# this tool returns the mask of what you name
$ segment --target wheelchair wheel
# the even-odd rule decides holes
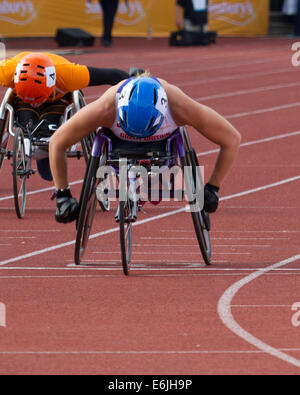
[[[1,170],[5,156],[7,155],[7,148],[9,137],[9,133],[7,128],[8,120],[8,113],[6,112],[4,119],[1,119],[0,122],[0,170]]]
[[[97,179],[96,175],[98,170],[99,166],[103,166],[106,162],[106,154],[102,154],[100,158],[91,156],[87,167],[83,185],[80,198],[80,210],[79,215],[76,226],[77,230],[76,240],[75,247],[75,254],[74,256],[76,265],[80,265],[86,249],[91,231],[95,214],[97,201],[96,189],[98,184],[101,182],[101,179]]]
[[[14,200],[16,213],[18,218],[22,219],[24,217],[26,205],[27,180],[28,176],[28,169],[29,161],[26,155],[24,137],[23,132],[21,128],[17,128],[15,132],[14,142],[13,147],[13,159],[12,163],[13,169],[12,173],[13,177],[13,184]]]
[[[120,230],[120,242],[122,263],[123,271],[125,275],[129,275],[131,263],[132,245],[132,224],[131,220],[132,216],[132,204],[131,200],[127,199],[127,201],[120,201],[119,206],[119,216],[120,224],[119,222]]]
[[[191,211],[191,213],[194,227],[196,235],[202,256],[204,261],[206,265],[211,265],[211,246],[209,232],[210,225],[209,224],[209,215],[204,210],[196,209]],[[192,181],[191,189],[194,196],[195,196],[196,188],[197,185],[203,185],[200,173],[196,171],[199,165],[196,153],[192,147],[187,153],[187,160],[183,161],[186,163],[183,165],[192,167]],[[189,203],[192,204],[197,203],[195,198],[195,201]]]

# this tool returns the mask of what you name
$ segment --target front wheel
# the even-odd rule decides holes
[[[26,156],[24,136],[23,132],[21,128],[17,128],[15,132],[13,148],[13,159],[12,163],[13,169],[12,173],[13,177],[13,183],[14,201],[16,213],[18,218],[21,219],[24,217],[26,206],[26,200],[27,184],[29,160]]]
[[[120,235],[120,242],[122,263],[123,271],[125,275],[129,275],[131,265],[132,243],[132,203],[128,198],[127,201],[120,201],[119,205]]]

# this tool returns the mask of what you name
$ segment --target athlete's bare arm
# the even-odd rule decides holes
[[[68,185],[66,151],[68,148],[80,141],[94,131],[100,126],[110,128],[112,125],[115,118],[115,99],[116,93],[120,84],[119,84],[110,88],[97,100],[83,108],[68,121],[61,126],[50,139],[49,152],[50,164],[54,182],[57,189],[64,189],[68,187]]]
[[[241,137],[238,131],[224,118],[212,109],[193,100],[177,87],[169,84],[166,81],[160,80],[167,93],[170,109],[175,122],[180,126],[187,125],[191,126],[208,139],[214,143],[220,146],[220,151],[213,171],[208,182],[213,185],[220,187],[223,180],[231,168],[236,157],[240,146]]]

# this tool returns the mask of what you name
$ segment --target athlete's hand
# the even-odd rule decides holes
[[[213,213],[217,210],[219,201],[219,193],[218,195],[219,188],[208,183],[205,185],[204,192],[204,210],[208,213]]]
[[[57,196],[56,207],[55,218],[57,222],[64,223],[69,223],[74,221],[77,219],[79,212],[79,205],[76,199],[72,197],[71,193],[69,189],[65,190],[61,190],[57,191]]]

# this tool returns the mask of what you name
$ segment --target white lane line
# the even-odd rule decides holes
[[[210,237],[211,240],[240,240],[246,241],[251,240],[266,240],[270,241],[279,240],[290,240],[290,238],[270,238],[248,237],[250,238],[244,237],[238,237],[234,238],[234,237],[231,238],[227,237],[223,238],[219,237]],[[175,248],[179,247],[179,248],[183,247],[187,247],[191,248],[195,246],[192,244],[186,244],[174,245],[170,244],[159,244],[160,247],[170,247]],[[134,247],[154,247],[158,245],[156,244],[140,244],[136,243],[138,244],[133,244]],[[170,238],[165,237],[157,238],[158,239],[163,240],[167,240]],[[231,244],[228,244],[224,246],[231,246]],[[186,238],[187,241],[191,238]],[[192,235],[195,232],[191,232]]]
[[[273,233],[271,234],[276,233],[299,233],[300,231],[300,230],[279,230],[275,229],[269,230],[260,230],[262,229],[254,230],[247,230],[241,229],[243,230],[226,230],[227,233]],[[172,230],[172,233],[176,232],[179,233],[194,233],[194,231],[190,230]],[[212,230],[212,233],[224,233],[224,231],[220,230]],[[164,232],[170,232],[167,230],[162,229],[159,231]],[[274,239],[272,238],[266,238],[269,239]],[[283,239],[285,239],[287,238],[283,238]],[[282,239],[282,238],[278,238],[281,239]]]
[[[288,183],[300,180],[300,175],[298,176],[297,176],[282,180],[274,183],[259,187],[246,191],[239,193],[233,194],[229,196],[222,197],[220,200],[220,201],[232,199],[236,197],[240,197],[245,196],[251,193],[251,194],[254,193],[265,190],[275,187],[283,185],[287,183]]]
[[[291,309],[291,305],[262,305],[264,304],[258,305],[242,305],[232,304],[231,307],[238,308],[282,308],[288,308],[289,310]]]
[[[29,258],[56,250],[62,248],[70,246],[75,244],[75,240],[70,241],[56,245],[32,252],[19,256],[0,261],[0,266],[24,260]],[[300,175],[298,176],[286,179],[270,184],[259,187],[223,197],[219,200],[227,200],[248,195],[254,193],[264,190],[279,186],[292,182],[300,180]],[[168,212],[158,215],[142,220],[136,222],[132,225],[137,226],[164,218],[184,212],[186,209],[185,207],[180,209]],[[119,227],[115,227],[102,232],[91,235],[89,239],[93,239],[119,231]]]
[[[139,264],[141,265],[133,265],[134,271],[141,272],[145,271],[147,274],[140,274],[140,276],[155,277],[176,277],[180,276],[189,277],[220,277],[224,276],[229,277],[241,277],[241,273],[237,272],[227,273],[203,273],[203,268],[198,264],[185,265],[184,267],[179,266],[174,268],[162,266],[157,267]],[[41,279],[56,278],[58,279],[63,278],[74,279],[76,282],[78,278],[94,278],[111,277],[115,277],[115,274],[104,274],[104,272],[118,272],[117,276],[118,278],[122,266],[114,267],[110,266],[110,267],[105,266],[101,268],[93,269],[87,265],[82,267],[81,270],[90,271],[102,271],[99,275],[94,274],[88,275],[38,275],[14,275],[0,276],[0,280],[33,279],[37,278]],[[292,276],[296,274],[281,273],[267,273],[266,276],[272,276],[276,275],[285,276]],[[231,307],[243,308],[243,306],[237,305],[232,305]],[[270,307],[268,306],[251,306],[245,306],[246,307]],[[184,273],[177,274],[175,273],[184,271]],[[71,264],[69,268],[70,271],[72,269]],[[159,274],[155,274],[152,272],[159,272]],[[187,268],[191,270],[187,273]],[[148,274],[149,271],[152,274]],[[296,275],[300,275],[297,272]]]
[[[259,144],[269,142],[275,140],[282,139],[295,136],[300,135],[300,131],[295,131],[293,132],[284,134],[280,134],[275,136],[270,137],[251,141],[243,143],[239,146],[244,147]],[[28,196],[50,191],[54,192],[54,186],[27,192]],[[206,151],[197,154],[198,157],[207,155],[220,152],[219,151],[219,149],[214,149]],[[8,196],[2,197],[1,196],[0,201],[3,201],[7,200],[12,199],[15,197],[12,195]],[[83,180],[76,180],[78,181],[70,182],[71,187],[73,185],[79,184],[83,182]]]
[[[193,99],[199,102],[225,98],[230,97],[245,95],[258,93],[263,92],[280,89],[294,88],[300,85],[300,82],[293,82],[267,86],[250,89],[245,89],[241,90],[222,93],[206,96],[195,98]],[[226,77],[218,79],[203,80],[194,81],[190,81],[180,85],[180,86],[185,87],[191,85],[201,84],[210,82],[215,83],[218,81],[234,79],[237,79],[236,75],[231,77]],[[97,98],[101,95],[97,94],[92,94],[94,95],[89,95],[85,97],[88,100]],[[257,73],[253,75],[265,75],[266,73]]]
[[[297,367],[300,367],[300,360],[293,357],[265,343],[248,332],[237,323],[232,315],[231,306],[233,299],[240,290],[251,282],[274,269],[280,268],[296,261],[300,260],[300,255],[296,255],[294,256],[262,269],[254,272],[231,286],[227,289],[218,302],[218,312],[221,320],[228,329],[247,342],[260,350],[284,361]]]
[[[266,138],[255,140],[243,143],[241,143],[240,147],[245,147],[258,144],[265,143],[272,141],[273,141],[290,137],[292,137],[300,135],[300,131],[294,131],[294,132],[283,134],[281,134],[274,136]],[[203,156],[210,154],[217,153],[219,152],[219,149],[213,149],[211,150],[205,151],[197,154],[198,157]]]
[[[282,60],[276,56],[270,56],[264,59],[259,59],[251,61],[245,61],[229,63],[224,64],[223,59],[218,58],[214,65],[206,65],[201,69],[198,64],[196,67],[188,67],[190,68],[185,67],[182,69],[177,67],[175,70],[168,70],[168,75],[181,73],[199,73],[205,71],[209,71],[221,69],[222,71],[225,69],[230,69],[230,72],[234,68],[257,65],[268,63],[274,63],[275,60],[277,64]],[[217,61],[220,60],[220,62]],[[149,65],[146,66],[149,67]]]
[[[68,264],[66,267],[30,267],[26,266],[22,267],[8,267],[4,266],[0,267],[0,272],[3,271],[75,271],[90,270],[101,271],[102,267],[99,266],[112,265],[121,267],[120,262],[105,260],[106,261],[94,261],[91,263],[88,261],[84,261],[82,265],[78,266],[73,263]],[[241,276],[243,272],[249,272],[260,271],[265,268],[258,267],[238,268],[240,267],[230,268],[220,268],[203,266],[200,271],[209,274],[214,274],[214,272],[221,272],[223,276],[223,274],[227,272],[231,275],[233,273]],[[285,274],[292,275],[299,274],[300,270],[300,266],[299,268],[279,268],[271,269],[268,274]],[[182,266],[195,265],[199,265],[199,261],[179,261],[173,262],[169,260],[167,261],[163,260],[159,262],[165,265],[178,265]],[[221,262],[224,263],[229,262],[225,260],[215,260],[212,262],[217,263]],[[157,263],[157,260],[143,260],[143,262],[148,262]],[[135,261],[134,265],[138,265],[139,263]]]
[[[217,99],[225,98],[244,95],[269,91],[294,87],[300,86],[300,82],[293,82],[291,83],[279,84],[250,89],[239,90],[223,93],[207,96],[200,97],[195,99],[197,101],[207,101]]]
[[[244,247],[257,248],[259,247],[264,248],[268,248],[272,247],[272,245],[260,244],[255,245],[251,244],[252,245],[246,244],[214,244],[214,247],[234,247],[232,248],[239,247]],[[192,238],[188,237],[184,238],[185,237],[170,237],[166,238],[162,237],[141,237],[141,239],[148,240],[189,240]],[[135,246],[140,246],[144,247],[149,246],[155,246],[155,244],[135,244]],[[181,244],[176,246],[172,246],[173,248],[176,247],[180,247],[180,248],[184,246],[192,248],[194,246],[192,245],[187,245]],[[160,245],[162,244],[158,245],[161,247],[166,246],[170,247],[172,245]],[[103,253],[110,253],[107,251]],[[215,239],[211,238],[213,239],[211,240],[217,240]],[[120,251],[116,252],[114,253],[120,253],[118,252]],[[237,239],[231,238],[235,240]]]
[[[29,231],[26,229],[0,229],[0,232],[8,233],[28,233]],[[44,233],[54,232],[57,233],[57,229],[49,229],[45,230],[41,229],[30,229],[30,234],[31,233],[39,233],[39,234],[43,232]],[[4,238],[5,236],[6,235],[1,235],[1,238]]]
[[[257,350],[146,350],[142,351],[128,350],[85,350],[77,351],[79,350],[67,351],[46,351],[0,351],[0,355],[157,355],[198,355],[205,354],[203,355],[230,354],[261,354],[266,352]],[[300,348],[283,348],[279,350],[282,351],[299,352]]]
[[[218,77],[216,78],[211,78],[188,81],[180,83],[177,84],[178,87],[183,88],[189,86],[194,86],[199,84],[217,83],[221,81],[228,81],[247,78],[247,79],[256,77],[276,74],[285,73],[290,73],[295,72],[293,73],[299,72],[296,68],[293,71],[290,67],[288,68],[283,68],[276,70],[264,71],[253,73],[246,74],[244,73]]]
[[[298,107],[300,106],[300,102],[296,102],[294,103],[287,104],[285,105],[275,106],[267,108],[245,112],[236,113],[236,114],[227,115],[223,116],[228,119],[232,119],[244,117],[254,115],[264,114],[270,112],[278,111],[286,109]]]
[[[293,234],[298,233],[300,232],[299,230],[278,230],[274,229],[270,230],[247,230],[241,229],[243,230],[226,230],[227,233],[266,233],[282,233],[284,234],[289,233]],[[222,231],[214,230],[214,233],[222,233],[225,231]]]
[[[52,186],[53,187],[49,187],[36,190],[27,192],[26,196],[38,194],[39,193],[52,191],[53,193],[55,190],[56,189]],[[1,201],[12,199],[14,198],[14,195],[9,195],[11,196],[7,196],[0,198],[0,202]],[[70,182],[70,185],[74,185],[79,184],[83,182],[83,180],[76,180],[78,181]]]

